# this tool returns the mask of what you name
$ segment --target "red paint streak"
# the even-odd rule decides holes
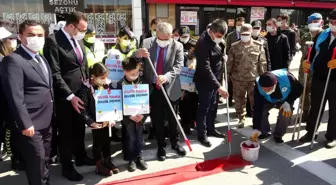
[[[241,158],[241,155],[234,155],[229,158],[225,157],[219,158],[202,162],[198,164],[197,168],[201,171],[196,171],[196,164],[192,164],[176,168],[171,169],[134,177],[121,180],[113,181],[108,183],[100,184],[101,185],[124,185],[128,184],[137,185],[168,185],[178,183],[203,177],[215,174],[226,171],[237,169],[252,164],[246,161]]]

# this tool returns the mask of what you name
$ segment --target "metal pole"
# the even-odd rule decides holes
[[[190,152],[192,152],[192,148],[191,147],[190,142],[186,136],[182,127],[175,112],[173,107],[167,94],[162,84],[161,83],[160,88],[173,114],[179,128],[185,140],[185,142],[188,147]],[[157,79],[158,75],[152,62],[149,56],[147,59],[150,61],[148,61]]]
[[[229,109],[229,98],[227,95],[226,100],[227,114],[227,118],[228,128],[227,135],[229,146],[229,153],[228,158],[230,157],[232,149],[231,151],[231,131],[230,118],[229,114],[230,116]],[[224,72],[225,76],[225,80],[226,90],[228,87],[228,82],[227,67],[226,61],[224,61],[225,73]]]
[[[300,111],[299,124],[298,129],[297,142],[299,141],[301,126],[303,113],[304,103],[305,101],[304,100],[306,93],[306,86],[308,75],[308,73],[305,73],[304,76],[304,85],[303,94],[301,98],[301,106]]]

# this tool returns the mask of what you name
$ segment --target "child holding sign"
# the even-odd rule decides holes
[[[89,69],[90,77],[89,82],[84,82],[81,88],[78,93],[78,97],[84,102],[83,106],[84,108],[79,115],[79,120],[87,125],[92,128],[93,141],[93,145],[92,150],[94,159],[96,162],[96,173],[105,176],[110,176],[114,173],[118,173],[119,171],[112,162],[111,155],[110,147],[109,128],[115,124],[114,121],[106,122],[96,122],[96,108],[94,94],[95,90],[100,89],[112,89],[111,84],[107,82],[107,78],[109,71],[105,65],[101,63],[96,63]]]
[[[123,144],[123,150],[124,155],[127,154],[126,158],[129,162],[128,171],[132,172],[136,170],[136,167],[142,170],[146,170],[148,167],[147,163],[144,160],[142,156],[143,144],[143,124],[148,116],[149,115],[141,115],[137,115],[129,116],[124,116],[122,122],[123,136],[122,136],[125,141]],[[124,71],[124,77],[119,81],[118,85],[118,89],[122,89],[122,85],[127,85],[146,84],[142,78],[139,74],[139,71],[141,67],[141,62],[136,60],[135,58],[127,58],[122,62],[122,66]]]
[[[190,136],[191,132],[190,128],[194,126],[194,122],[196,121],[196,114],[198,106],[198,96],[195,91],[189,91],[185,89],[183,89],[183,91],[181,99],[179,106],[179,111],[181,119],[182,126],[186,134]],[[190,42],[188,43],[190,47],[189,47],[187,55],[185,57],[185,61],[184,66],[188,68],[188,70],[195,70],[196,68],[196,59],[194,51],[195,53],[196,42]]]

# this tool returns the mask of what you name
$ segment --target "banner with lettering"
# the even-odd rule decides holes
[[[123,61],[122,55],[116,54],[112,54],[106,59],[105,64],[110,71],[109,74],[108,78],[112,81],[113,86],[116,87],[115,85],[123,78],[124,74],[121,62]]]
[[[124,115],[128,115],[130,116],[140,114],[148,114],[150,113],[149,104],[149,88],[148,84],[136,84],[132,85],[123,85],[122,90],[123,88],[123,109]]]
[[[190,69],[187,67],[183,67],[183,68],[180,75],[181,87],[182,90],[186,90],[190,92],[195,92],[195,83],[193,81],[194,76],[195,72],[195,70],[194,69]]]
[[[44,12],[57,13],[63,14],[68,13],[73,13],[71,12],[79,11],[84,12],[84,0],[43,0],[43,2]]]
[[[122,112],[122,99],[121,90],[109,90],[106,89],[102,90],[95,90],[94,99],[95,97],[96,113],[96,122],[114,121],[118,121],[122,120],[123,115]]]

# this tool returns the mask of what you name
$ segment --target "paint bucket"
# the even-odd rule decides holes
[[[258,142],[253,142],[249,140],[241,142],[240,146],[241,148],[241,154],[244,160],[252,162],[257,160],[259,155],[260,146]]]

